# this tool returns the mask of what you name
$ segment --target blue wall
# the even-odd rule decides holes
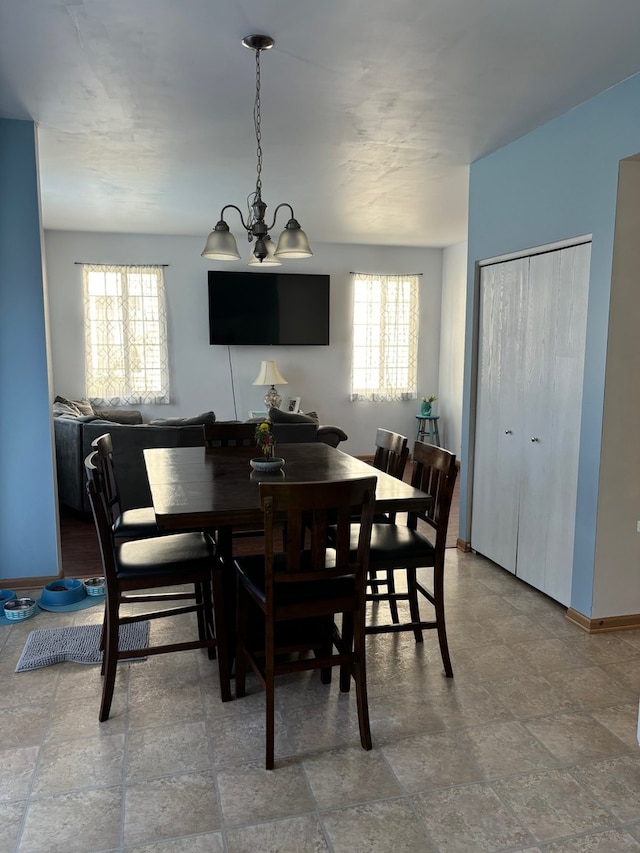
[[[460,537],[470,540],[468,460],[469,456],[475,285],[475,265],[477,261],[591,233],[592,245],[582,426],[580,444],[577,516],[571,607],[591,617],[599,463],[600,455],[609,303],[619,161],[640,151],[640,75],[636,75],[491,155],[473,164],[470,173],[469,251],[463,416]]]
[[[49,399],[42,258],[35,129],[31,122],[0,119],[0,398],[2,402],[0,409],[0,579],[58,575],[57,511],[55,498],[52,430]]]

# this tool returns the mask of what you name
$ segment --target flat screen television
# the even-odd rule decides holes
[[[210,345],[242,345],[329,346],[330,275],[316,274],[274,273],[270,272],[208,271],[209,322]]]

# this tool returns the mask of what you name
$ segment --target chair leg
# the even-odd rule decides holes
[[[406,568],[407,578],[407,583],[411,621],[416,624],[420,622],[420,613],[419,608],[417,586],[416,584],[417,580],[416,576],[417,572],[416,568]],[[423,643],[423,634],[421,628],[414,628],[415,643]]]
[[[106,638],[107,618],[107,610],[105,606],[99,644],[99,650],[103,652],[101,667],[101,675],[104,676],[105,672],[105,667],[106,657],[104,653],[105,647]]]
[[[267,770],[272,770],[274,766],[275,742],[275,655],[273,626],[268,624],[266,628],[265,647],[265,685],[266,717],[266,757],[265,766]]]
[[[208,639],[208,630],[205,618],[204,609],[204,602],[206,598],[206,593],[205,584],[201,583],[195,583],[194,588],[195,602],[197,606],[196,613],[199,639],[203,641]]]
[[[445,673],[448,678],[453,678],[453,673],[448,644],[446,631],[444,599],[443,580],[443,571],[436,568],[434,571],[434,604],[439,644]]]
[[[119,601],[111,602],[107,598],[105,616],[105,633],[103,655],[103,667],[104,671],[102,696],[99,717],[100,722],[106,721],[109,717],[115,682],[119,641]]]
[[[351,611],[343,613],[341,639],[342,647],[340,651],[343,653],[350,654],[354,646],[354,615]],[[347,663],[340,666],[340,682],[339,687],[341,692],[350,692],[351,679],[354,669],[352,664]]]
[[[365,634],[364,614],[356,614],[353,638],[355,661],[354,659],[353,671],[356,688],[356,698],[360,736],[363,749],[372,750],[372,742],[370,726],[366,677]]]
[[[379,584],[377,578],[377,569],[369,569],[368,583],[371,589],[374,594],[378,594],[379,590]]]
[[[397,603],[396,599],[392,597],[396,594],[395,585],[395,577],[393,569],[386,569],[386,580],[387,592],[389,596],[389,605],[392,621],[395,624],[399,624],[399,619]]]
[[[243,641],[246,632],[248,619],[247,608],[247,595],[241,587],[238,592],[237,607],[237,636],[235,646],[235,694],[238,699],[246,695],[246,660]],[[218,657],[221,657],[221,650]]]

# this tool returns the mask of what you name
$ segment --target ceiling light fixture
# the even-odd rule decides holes
[[[247,232],[249,242],[256,241],[249,265],[280,265],[280,258],[304,258],[312,256],[307,236],[295,218],[293,208],[287,203],[281,203],[276,207],[272,224],[267,225],[264,220],[267,205],[263,202],[261,194],[262,186],[261,176],[262,168],[260,78],[260,51],[270,49],[274,44],[274,40],[269,35],[253,34],[242,39],[243,46],[255,51],[256,59],[256,90],[254,106],[254,121],[257,149],[257,177],[255,191],[249,195],[247,221],[245,222],[242,211],[235,205],[226,205],[221,209],[220,219],[208,237],[201,257],[214,260],[240,260],[236,242],[224,217],[225,211],[230,208],[238,212],[243,227]],[[291,215],[275,247],[269,235],[270,230],[274,227],[278,213],[283,206],[289,209]]]

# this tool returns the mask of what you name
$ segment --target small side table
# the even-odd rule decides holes
[[[440,442],[438,426],[439,416],[432,415],[428,416],[416,415],[416,419],[418,423],[416,439],[422,441],[440,446]]]

